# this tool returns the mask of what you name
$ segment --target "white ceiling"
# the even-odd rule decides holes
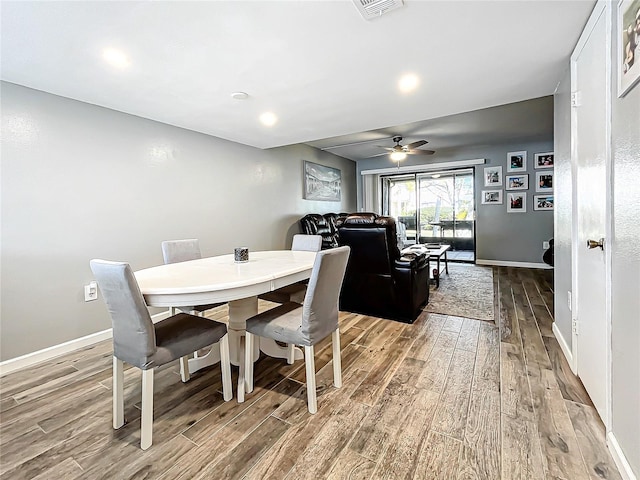
[[[425,139],[428,143],[417,150],[434,150],[436,155],[420,158],[427,161],[434,160],[447,149],[469,146],[476,146],[525,141],[547,140],[553,136],[553,96],[546,96],[540,98],[511,103],[489,108],[390,127],[334,137],[308,143],[312,146],[357,161],[389,154],[386,149],[394,145],[393,137],[398,135],[403,137],[401,144],[405,145]]]
[[[324,1],[90,2],[1,2],[1,76],[3,80],[261,148],[308,142],[323,148],[348,140],[387,137],[403,130],[422,133],[419,122],[552,94],[568,63],[568,58],[594,4],[594,0],[441,1],[405,0],[403,7],[370,21],[364,20],[350,0]],[[104,48],[118,48],[130,58],[129,68],[116,70],[101,59]],[[398,77],[410,71],[420,77],[420,87],[408,95],[397,90]],[[279,119],[275,127],[264,127],[257,118],[264,110],[276,113]],[[348,158],[365,158],[368,154],[328,150]],[[248,100],[232,100],[231,92],[248,92]],[[432,120],[428,124],[433,134],[438,127]],[[337,137],[325,143],[314,141]]]

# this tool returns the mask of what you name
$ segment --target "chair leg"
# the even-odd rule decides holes
[[[317,411],[316,384],[315,371],[314,348],[313,346],[305,346],[305,355],[306,377],[307,390],[308,410],[311,414],[315,414]]]
[[[223,395],[224,400],[227,401],[231,400],[233,396],[231,380],[230,355],[229,352],[229,336],[227,334],[221,338],[219,343],[220,353],[220,364],[222,373]]]
[[[250,333],[246,331],[245,342],[245,347],[246,347],[244,360],[245,366],[245,376],[246,392],[250,394],[253,390],[254,385],[253,376],[253,350],[254,336]]]
[[[295,345],[291,343],[287,345],[288,350],[287,353],[287,362],[288,364],[292,364],[294,363],[295,349]]]
[[[123,386],[124,377],[123,370],[123,362],[114,356],[113,359],[113,377],[112,381],[113,383],[112,387],[113,399],[113,428],[118,429],[124,425],[124,409]]]
[[[188,357],[186,356],[182,356],[184,357],[180,357],[179,361],[180,365],[180,373],[182,382],[185,383],[189,381],[190,379],[190,375],[188,361]]]
[[[154,369],[142,370],[142,402],[141,425],[141,449],[144,450],[148,449],[152,444],[153,412],[153,400],[154,378]]]
[[[248,349],[246,347],[246,336],[240,336],[239,341],[240,346],[239,359],[239,370],[237,390],[237,403],[243,403],[245,399],[245,383],[246,357],[246,353]]]
[[[342,385],[341,362],[340,341],[340,333],[338,327],[332,334],[333,363],[334,385],[336,388],[340,388]]]

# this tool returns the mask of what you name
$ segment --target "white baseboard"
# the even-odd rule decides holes
[[[0,362],[0,376],[8,374],[34,365],[97,343],[112,338],[112,329],[108,329],[103,331],[95,333],[30,353],[15,358]],[[156,314],[152,316],[152,320],[156,322],[169,316],[169,310]]]
[[[628,462],[612,431],[607,434],[607,445],[619,471],[621,475],[624,480],[637,480],[636,476],[632,470],[631,466]]]
[[[554,335],[558,342],[565,357],[566,358],[573,373],[576,374],[577,370],[572,353],[572,351],[558,327],[556,322],[553,322],[552,326],[552,330]]]
[[[11,359],[4,361],[0,363],[0,376],[49,360],[59,356],[94,344],[112,337],[112,329],[108,329],[103,331],[92,334],[69,341]]]
[[[543,269],[551,269],[554,268],[544,263],[526,262],[504,261],[496,260],[476,259],[476,264],[481,265],[501,266],[512,267],[530,268]]]

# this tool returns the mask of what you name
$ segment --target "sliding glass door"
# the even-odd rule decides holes
[[[406,229],[406,244],[417,243],[444,243],[451,244],[453,250],[475,251],[475,212],[473,170],[465,170],[445,171],[383,177],[383,213],[395,217],[401,229]],[[472,256],[466,259],[473,260]]]
[[[398,228],[403,229],[406,236],[405,245],[416,244],[417,227],[416,216],[417,206],[416,183],[415,174],[409,175],[399,175],[387,177],[382,177],[383,185],[383,214],[394,217],[398,224]]]

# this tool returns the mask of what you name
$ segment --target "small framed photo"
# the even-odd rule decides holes
[[[619,0],[617,7],[617,31],[619,36],[617,62],[616,67],[618,71],[618,97],[622,97],[630,91],[640,78],[640,47],[638,43],[640,40],[640,0]]]
[[[510,193],[510,191],[507,195],[507,213],[522,213],[526,212],[526,200],[527,194],[520,192]]]
[[[534,195],[534,210],[553,210],[554,196],[552,195]]]
[[[497,166],[493,167],[488,167],[484,168],[484,186],[487,187],[498,186],[502,186],[502,166]]]
[[[554,152],[548,152],[544,153],[538,153],[534,155],[534,165],[535,169],[551,168],[554,167]]]
[[[553,182],[554,172],[550,171],[544,171],[540,172],[536,172],[536,183],[535,192],[549,192],[553,190]]]
[[[527,151],[520,151],[518,152],[511,152],[507,153],[507,172],[525,172],[527,169]]]
[[[526,190],[529,188],[528,183],[528,174],[517,174],[515,175],[506,175],[506,190]]]
[[[482,204],[503,204],[503,190],[482,190]]]

